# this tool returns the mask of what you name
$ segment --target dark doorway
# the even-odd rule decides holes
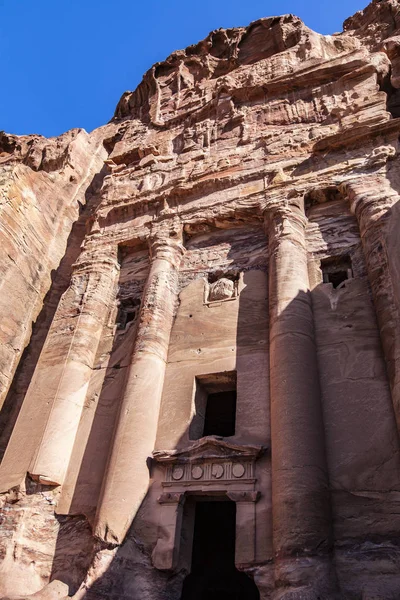
[[[236,503],[228,501],[196,501],[191,573],[185,578],[181,600],[259,600],[259,593],[253,581],[247,576],[236,569],[234,561],[235,553]]]

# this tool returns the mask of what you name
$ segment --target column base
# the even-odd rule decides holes
[[[273,594],[273,600],[318,600],[318,597],[315,591],[308,587],[301,587],[299,588],[292,588],[278,591]]]
[[[302,586],[304,587],[291,588],[274,592],[273,597],[272,595],[273,600],[323,600],[340,600],[341,596],[334,594],[326,595],[322,596],[309,586]]]
[[[283,559],[278,559],[275,564],[275,582],[276,590],[272,596],[273,600],[340,600],[341,596],[338,592],[336,577],[330,558],[325,556],[317,557],[306,557],[290,557]]]
[[[55,482],[55,478],[51,478],[43,475],[31,473],[32,472],[28,472],[29,477],[34,481],[43,485],[48,486],[60,486],[61,484],[60,482],[56,481]]]

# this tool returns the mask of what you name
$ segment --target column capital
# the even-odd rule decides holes
[[[282,203],[272,203],[267,206],[264,213],[264,217],[265,231],[269,241],[268,245],[270,255],[274,253],[278,245],[285,240],[305,249],[305,228],[307,223],[307,219],[302,208],[303,207]]]
[[[264,221],[266,226],[283,225],[285,221],[292,222],[305,227],[307,220],[302,206],[286,202],[268,202],[263,211]]]
[[[228,498],[236,503],[257,503],[261,495],[259,491],[228,491],[227,494]]]
[[[157,500],[159,504],[173,504],[177,505],[179,504],[183,504],[186,498],[185,493],[186,492],[165,492],[167,493],[162,493],[158,498]]]
[[[185,249],[179,238],[173,238],[157,234],[149,238],[150,256],[151,260],[162,259],[171,263],[175,268],[179,267],[181,260],[185,253]]]
[[[118,272],[120,269],[120,264],[118,258],[118,247],[117,246],[110,248],[105,248],[104,250],[95,253],[83,252],[73,266],[73,274],[76,274],[92,272]]]
[[[390,185],[385,176],[374,174],[374,175],[350,180],[342,183],[340,189],[343,196],[347,197],[350,207],[351,212],[355,215],[359,223],[361,234],[368,228],[375,224],[381,223],[382,218],[398,200],[398,194]]]
[[[371,185],[369,181],[366,182],[353,179],[342,183],[339,187],[340,192],[343,197],[347,197],[348,201],[349,201],[350,209],[353,214],[358,214],[363,205],[368,199],[369,193],[371,189]]]

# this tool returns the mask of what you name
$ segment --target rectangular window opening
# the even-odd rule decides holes
[[[190,439],[195,440],[205,436],[214,435],[224,437],[229,437],[235,435],[237,393],[236,392],[236,372],[227,372],[216,374],[196,377],[195,382],[195,388],[194,405],[195,412],[189,430],[189,435]]]
[[[342,287],[346,281],[353,278],[352,266],[350,257],[347,254],[346,256],[336,257],[332,257],[322,260],[321,261],[321,269],[324,283],[331,283],[334,289]]]
[[[208,394],[204,424],[203,436],[214,435],[228,437],[235,434],[236,408],[236,390],[220,392]]]
[[[118,330],[125,330],[130,323],[136,319],[140,306],[140,299],[130,298],[121,299],[119,303],[119,308],[116,321]]]

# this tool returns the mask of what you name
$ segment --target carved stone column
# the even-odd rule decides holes
[[[228,498],[236,503],[236,529],[235,552],[235,566],[242,569],[253,565],[256,559],[256,503],[259,499],[261,493],[256,491],[248,492],[235,491],[227,493]]]
[[[386,362],[394,409],[398,429],[400,433],[400,276],[400,262],[397,244],[400,219],[399,205],[394,207],[399,201],[399,196],[390,186],[385,176],[379,175],[373,175],[368,177],[346,183],[342,187],[342,192],[348,196],[350,203],[350,208],[357,218],[366,262],[368,277],[372,290],[383,350]]]
[[[29,404],[29,397],[46,396],[51,407],[37,452],[29,468],[30,476],[39,482],[49,485],[62,485],[72,452],[100,339],[116,290],[119,268],[115,248],[115,256],[104,255],[86,263],[80,262],[75,267],[70,286],[63,296],[58,307],[25,400]]]
[[[170,335],[177,304],[178,290],[178,270],[184,250],[180,242],[169,239],[155,238],[150,244],[151,266],[143,297],[135,343],[127,376],[126,384],[101,500],[97,516],[95,532],[97,536],[111,543],[122,543],[125,536],[147,492],[149,481],[148,459],[151,455],[154,448]]]
[[[312,308],[309,287],[305,238],[305,218],[302,206],[269,207],[265,216],[269,243],[270,351],[271,439],[272,469],[273,529],[276,583],[280,586],[312,586],[317,581],[317,572],[312,565],[325,559],[331,545],[331,520],[323,426]]]
[[[158,500],[161,506],[160,513],[159,529],[161,533],[158,538],[157,543],[152,554],[152,562],[156,569],[163,570],[175,570],[178,564],[183,514],[183,509],[185,498],[185,492],[174,492],[172,493],[163,493]]]

